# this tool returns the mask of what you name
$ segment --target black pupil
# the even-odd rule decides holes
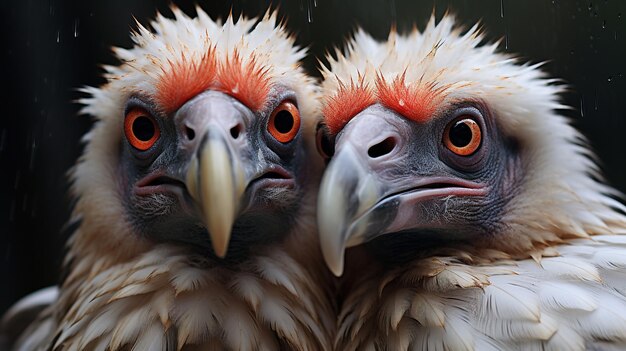
[[[463,121],[459,121],[454,124],[450,129],[449,134],[449,138],[452,144],[457,147],[463,147],[468,146],[472,139],[472,130],[469,124],[471,122]]]
[[[284,134],[290,132],[292,129],[294,124],[294,120],[292,115],[289,111],[285,110],[280,110],[276,115],[274,120],[274,124],[275,128],[279,133]]]
[[[142,141],[148,141],[154,136],[155,132],[155,128],[153,122],[147,117],[143,116],[139,116],[133,121],[132,130],[136,138]]]

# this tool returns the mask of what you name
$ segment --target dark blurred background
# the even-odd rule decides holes
[[[68,218],[71,205],[66,174],[81,152],[80,138],[91,126],[91,118],[77,115],[78,105],[71,102],[80,96],[75,89],[83,85],[97,86],[103,83],[99,63],[115,64],[109,46],[130,47],[129,31],[135,27],[134,18],[145,24],[159,11],[169,14],[169,1],[114,0],[100,1],[40,0],[12,1],[0,1],[0,56],[2,60],[0,79],[2,106],[0,113],[0,313],[24,294],[56,282],[68,232],[61,229]],[[467,26],[482,20],[490,41],[502,38],[501,50],[517,54],[525,60],[549,62],[543,67],[553,76],[563,78],[572,88],[563,100],[574,109],[567,113],[589,138],[600,159],[609,183],[626,192],[625,134],[626,128],[626,78],[626,2],[619,0],[584,1],[546,0],[523,1],[505,0],[475,1],[309,0],[275,1],[301,45],[309,46],[312,54],[305,65],[315,73],[316,62],[312,55],[323,56],[327,49],[341,44],[358,24],[380,38],[385,38],[392,23],[405,30],[414,23],[423,28],[433,9],[439,18],[448,8]],[[195,14],[194,5],[198,3],[213,17],[225,17],[232,8],[233,13],[256,17],[267,9],[269,1],[242,0],[230,2],[193,0],[173,2],[189,14]]]

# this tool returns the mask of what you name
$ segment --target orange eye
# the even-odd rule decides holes
[[[449,124],[444,131],[443,140],[444,145],[455,154],[462,156],[468,156],[472,154],[481,146],[482,134],[480,126],[474,119],[464,116],[455,120]]]
[[[160,135],[160,131],[158,125],[152,116],[144,109],[138,107],[130,110],[126,115],[124,125],[124,129],[126,137],[130,144],[135,148],[142,151],[149,149],[158,139]]]
[[[282,143],[287,143],[293,140],[296,136],[299,130],[301,121],[299,112],[296,106],[291,101],[283,101],[272,113],[269,120],[267,128],[269,133],[277,140]]]

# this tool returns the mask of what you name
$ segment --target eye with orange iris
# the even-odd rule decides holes
[[[447,149],[460,156],[468,156],[473,154],[481,146],[482,134],[481,127],[474,119],[466,117],[462,117],[456,119],[447,126],[444,132],[443,138],[443,142]]]
[[[267,128],[268,132],[278,141],[282,143],[287,143],[293,140],[296,136],[299,130],[301,121],[300,120],[300,114],[298,109],[291,101],[283,101],[272,113],[270,116]]]
[[[127,139],[132,146],[137,149],[143,151],[147,150],[154,145],[159,138],[160,134],[159,126],[152,116],[143,108],[136,107],[127,112],[125,117],[124,128],[125,134]]]

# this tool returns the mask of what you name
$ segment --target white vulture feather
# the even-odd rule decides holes
[[[336,350],[573,350],[626,348],[626,207],[616,199],[622,196],[605,183],[584,138],[559,112],[567,108],[558,101],[566,87],[540,70],[540,64],[520,64],[517,59],[497,51],[498,43],[486,44],[478,26],[463,31],[447,13],[437,24],[433,17],[422,32],[416,29],[405,35],[392,30],[386,41],[379,42],[360,29],[323,69],[324,119],[319,132],[320,148],[330,161],[320,188],[318,214],[322,248],[327,263],[336,275],[342,275]],[[482,140],[474,154],[456,157],[446,149],[446,133],[467,117],[482,126]],[[475,207],[478,200],[493,198],[491,206]],[[421,163],[411,162],[430,152],[435,156]],[[429,175],[436,174],[438,181],[422,186]],[[486,167],[496,167],[499,171],[482,175]],[[505,165],[490,163],[496,157]],[[494,150],[506,144],[507,151]]]
[[[306,51],[297,47],[274,11],[261,19],[227,18],[224,23],[212,19],[198,7],[195,19],[173,7],[174,19],[158,15],[149,29],[139,24],[132,36],[134,48],[113,50],[122,63],[118,66],[105,66],[107,83],[99,88],[85,87],[82,112],[97,119],[92,131],[85,136],[86,150],[71,173],[73,196],[78,199],[72,216],[78,227],[70,240],[65,265],[67,271],[57,295],[49,291],[48,306],[14,343],[14,350],[330,350],[335,316],[328,285],[321,284],[329,276],[318,249],[314,205],[321,159],[316,156],[312,130],[318,110],[318,88],[299,65]],[[201,139],[205,127],[208,132],[188,168],[180,163],[150,178],[153,183],[128,195],[128,185],[140,177],[127,175],[163,163],[176,162],[189,145]],[[268,116],[277,105],[286,103],[289,109],[292,130],[280,129],[279,133],[297,133],[294,139],[270,140]],[[143,125],[125,126],[130,116],[154,121],[148,136],[161,124],[157,142],[145,150],[140,142],[150,142],[135,130]],[[210,188],[213,178],[202,175],[220,173],[209,167],[226,161],[234,170],[232,182]],[[264,223],[259,215],[240,225],[234,220],[251,208],[278,218]],[[246,117],[218,136],[223,143],[211,139],[229,115]],[[215,197],[229,191],[252,198],[261,193],[255,202],[232,204],[240,198]],[[222,231],[222,244],[210,241],[204,224]],[[238,162],[232,150],[250,146],[248,161]],[[149,153],[167,138],[176,139],[154,157]],[[256,135],[274,146],[268,152],[261,142],[246,146]],[[262,237],[245,249],[247,236],[268,234],[276,238]],[[299,156],[307,157],[296,166],[280,166]],[[224,145],[207,158],[204,150],[217,144]],[[180,175],[163,180],[163,174],[170,171]],[[132,111],[143,106],[143,115],[136,117]],[[260,104],[242,93],[262,97]],[[171,193],[159,193],[157,188],[166,186]],[[236,217],[223,220],[215,212]],[[235,221],[229,251],[225,250]],[[12,315],[7,315],[3,324],[11,323]],[[228,111],[218,110],[219,106],[230,106]],[[140,197],[139,190],[152,193]],[[211,240],[221,239],[211,232]],[[226,157],[220,150],[231,150]],[[145,110],[154,111],[151,118]]]

